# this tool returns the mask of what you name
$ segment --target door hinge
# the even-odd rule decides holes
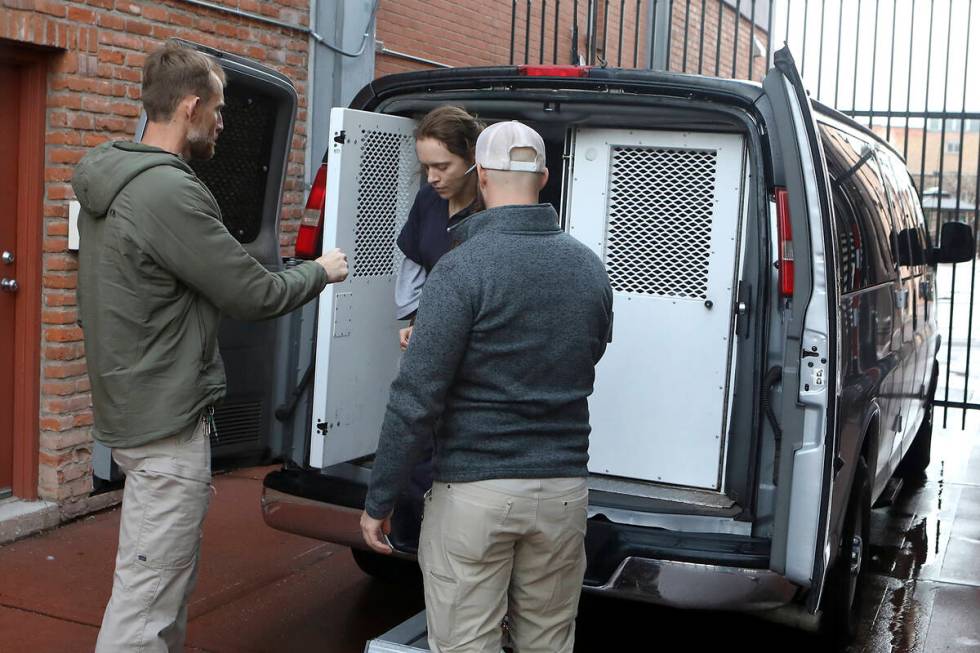
[[[321,434],[326,435],[329,429],[329,423],[322,421],[317,423],[316,428]]]
[[[342,129],[338,134],[334,136],[334,142],[341,145],[345,144],[346,140],[346,132]]]

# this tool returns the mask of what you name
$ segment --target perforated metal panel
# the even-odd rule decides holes
[[[607,230],[606,261],[612,287],[618,291],[704,300],[707,292],[717,161],[717,151],[619,146],[611,149]]]
[[[406,205],[409,200],[409,187],[398,180],[407,173],[408,157],[414,157],[414,144],[411,136],[378,130],[363,131],[361,147],[362,153],[357,183],[359,189],[354,236],[353,276],[358,277],[393,275],[395,268],[395,242],[406,211]]]
[[[594,392],[589,401],[591,427],[589,469],[593,473],[717,491],[724,487],[734,296],[738,260],[740,223],[744,209],[744,145],[742,135],[720,133],[583,128],[576,130],[572,150],[572,172],[565,215],[567,230],[605,261],[613,289],[614,335],[597,369]]]
[[[214,157],[210,160],[193,161],[190,165],[212,192],[220,208],[223,221],[230,233],[243,243],[250,243],[257,238],[262,228],[263,213],[269,173],[269,164],[277,110],[277,101],[239,85],[230,84],[225,92],[224,129],[217,142]]]

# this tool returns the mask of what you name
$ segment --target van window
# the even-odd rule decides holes
[[[272,143],[278,107],[273,99],[256,93],[247,94],[229,84],[225,94],[224,129],[217,142],[214,158],[207,161],[193,161],[190,165],[212,193],[220,208],[223,222],[231,234],[242,243],[249,243],[258,238],[262,228]]]
[[[880,169],[870,144],[841,130],[822,123],[820,129],[830,178],[837,232],[837,246],[841,276],[841,293],[851,292],[890,280],[894,277],[893,247],[891,239],[893,230]]]
[[[898,264],[906,275],[917,271],[920,266],[925,265],[928,239],[924,228],[921,207],[909,174],[905,166],[898,157],[891,153],[880,149],[878,155],[885,173],[885,180],[892,198],[898,231]]]

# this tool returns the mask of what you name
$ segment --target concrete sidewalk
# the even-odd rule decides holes
[[[262,478],[270,468],[256,468],[215,476],[216,492],[206,522],[199,582],[191,602],[187,651],[296,651],[313,650],[361,653],[365,641],[422,609],[421,594],[373,582],[357,568],[347,549],[268,528],[262,520],[259,502]],[[0,652],[34,653],[92,651],[103,612],[110,595],[119,521],[118,507],[0,548]]]
[[[259,503],[261,480],[269,468],[257,468],[215,476],[216,493],[206,523],[200,580],[190,606],[188,651],[231,652],[269,652],[310,651],[360,653],[366,642],[423,609],[421,591],[374,582],[358,570],[347,549],[270,529],[262,521]],[[925,483],[906,486],[892,506],[873,510],[871,554],[860,633],[849,651],[886,652],[980,651],[980,415],[973,415],[966,431],[936,428],[931,465]],[[119,513],[115,508],[0,548],[0,653],[91,652],[111,587]],[[586,595],[577,622],[576,652],[603,653],[632,649],[639,637],[652,650],[682,648],[697,651],[740,649],[805,652],[824,651],[809,635],[743,615],[669,610],[653,606]]]

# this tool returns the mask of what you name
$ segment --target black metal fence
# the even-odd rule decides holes
[[[868,125],[901,152],[918,185],[929,229],[936,243],[942,223],[956,219],[980,228],[980,86],[970,84],[970,75],[976,77],[980,42],[971,45],[971,36],[980,36],[980,8],[974,12],[973,0],[571,0],[511,0],[510,63],[569,64],[651,68],[761,81],[776,45],[790,45],[812,97]],[[980,355],[980,336],[974,337],[974,318],[979,320],[976,288],[980,279],[975,258],[971,264],[939,265],[939,316],[943,337],[942,366],[937,401],[946,427],[950,411],[961,410],[960,428],[966,428],[968,413],[980,411],[980,375],[972,367],[973,353]]]

